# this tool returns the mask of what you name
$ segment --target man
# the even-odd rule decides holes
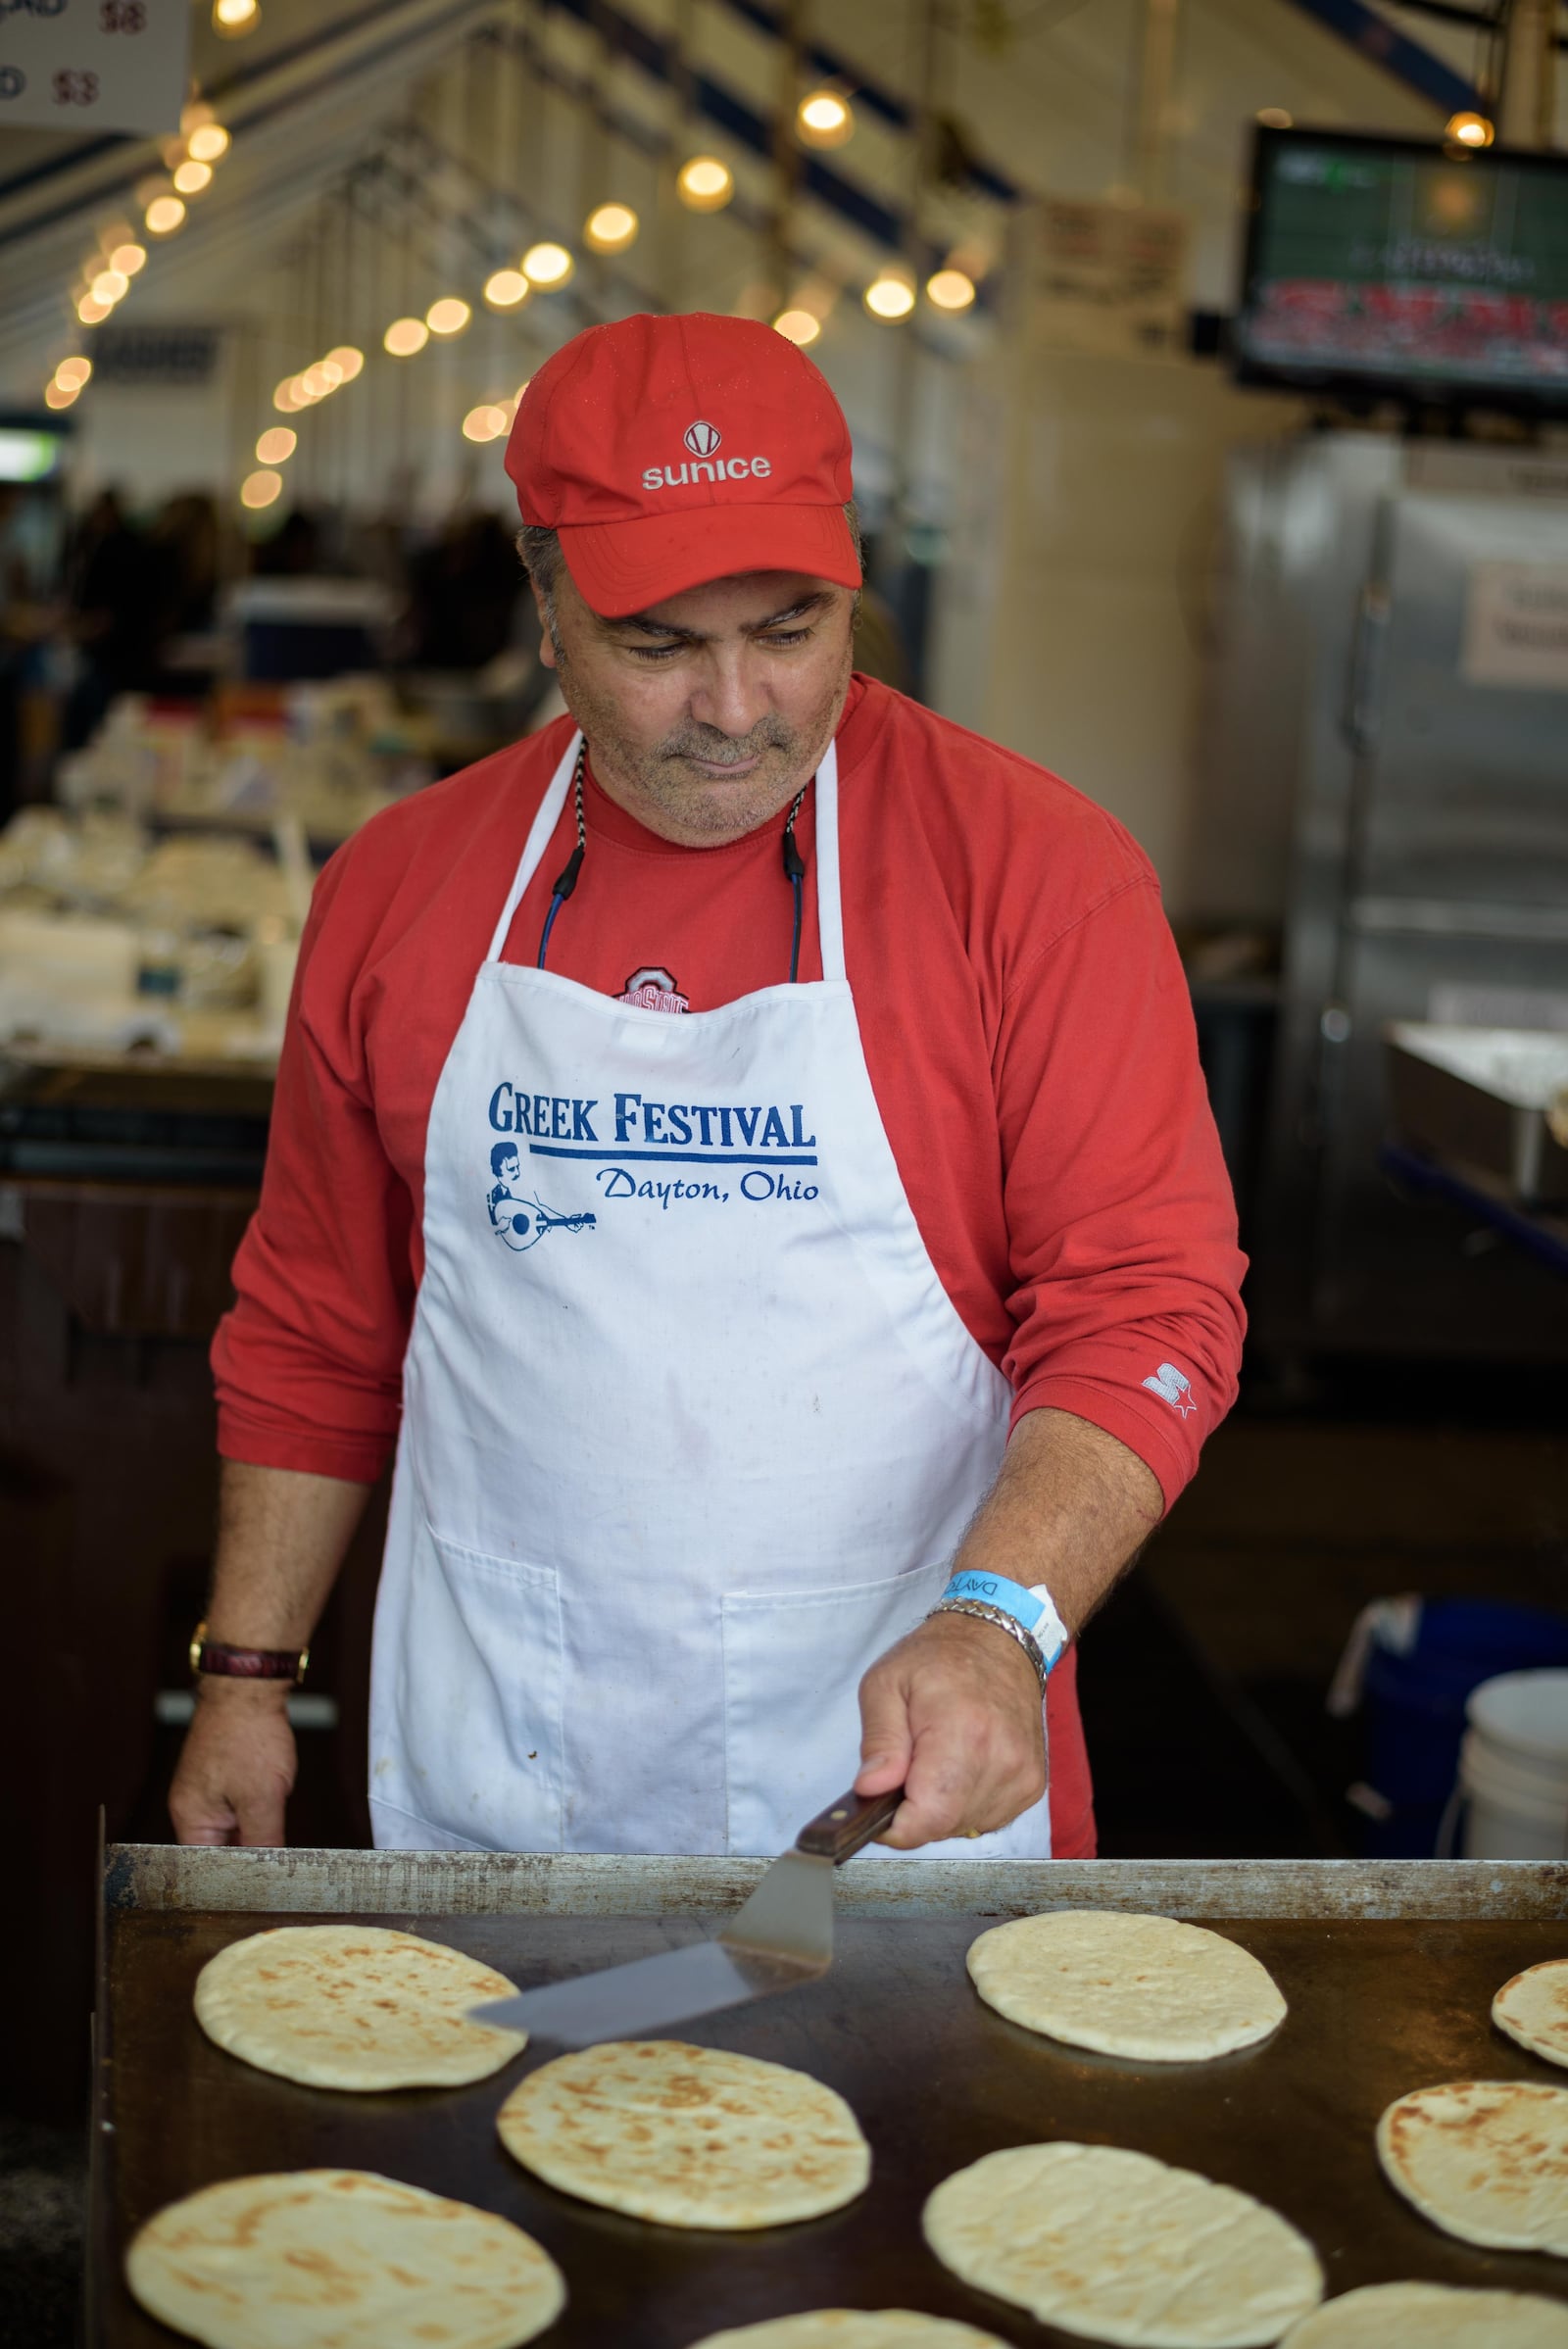
[[[571,717],[385,813],[336,856],[317,890],[281,1069],[267,1180],[215,1352],[226,1471],[199,1701],[171,1800],[182,1839],[278,1842],[295,1759],[279,1686],[247,1675],[294,1668],[393,1436],[398,1456],[374,1643],[369,1798],[379,1842],[410,1847],[774,1852],[858,1771],[862,1793],[906,1790],[885,1838],[895,1850],[1090,1853],[1094,1824],[1069,1642],[1183,1484],[1233,1395],[1241,1325],[1234,1215],[1198,1067],[1184,983],[1147,861],[1111,819],[1050,775],[851,672],[858,556],[845,419],[810,361],[757,322],[639,317],[579,335],[533,377],[508,449],[544,641]],[[498,1255],[479,1194],[499,1150],[552,1199],[544,1246]]]

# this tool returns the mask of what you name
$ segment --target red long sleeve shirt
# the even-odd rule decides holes
[[[869,1072],[894,1155],[934,1267],[969,1330],[1012,1385],[1015,1415],[1049,1404],[1103,1427],[1149,1463],[1169,1504],[1194,1471],[1201,1441],[1233,1401],[1243,1324],[1234,1207],[1199,1066],[1187,989],[1149,862],[1113,819],[1054,776],[868,680],[856,678],[838,737],[845,952]],[[375,1479],[397,1435],[403,1357],[421,1270],[422,1169],[430,1101],[541,799],[569,737],[564,719],[383,813],[333,857],[317,887],[282,1057],[261,1204],[235,1261],[236,1303],[214,1342],[221,1451],[229,1458],[366,1482]],[[697,1011],[787,978],[793,907],[774,825],[725,846],[690,851],[649,834],[588,778],[584,876],[550,940],[552,970],[616,996],[640,969],[662,969]],[[1089,1802],[1069,1672],[1052,1679],[1054,1803],[1064,1852]],[[573,845],[569,807],[509,931],[506,959],[534,960],[555,876]],[[821,977],[813,885],[808,880],[800,976]],[[807,795],[796,836],[811,874],[815,795]]]

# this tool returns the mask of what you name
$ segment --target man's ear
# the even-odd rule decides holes
[[[557,657],[546,599],[538,583],[530,574],[529,583],[541,630],[540,659],[543,665],[552,670],[557,666]]]

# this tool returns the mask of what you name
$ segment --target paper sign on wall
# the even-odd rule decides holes
[[[99,129],[156,134],[176,130],[187,88],[191,17],[190,0],[0,0],[0,126],[44,126],[76,134]]]
[[[1186,347],[1187,222],[1180,212],[1135,205],[1047,197],[1028,208],[1024,228],[1024,279],[1027,289],[1027,330],[1038,347],[1103,356],[1179,355]]]
[[[1460,672],[1468,683],[1568,691],[1568,565],[1494,562],[1478,563],[1469,569]]]

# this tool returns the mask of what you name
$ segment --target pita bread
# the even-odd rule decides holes
[[[503,2106],[497,2121],[505,2147],[519,2163],[567,2194],[646,2220],[686,2227],[757,2228],[800,2220],[841,2207],[864,2190],[870,2175],[870,2151],[849,2106],[835,2092],[800,2072],[739,2054],[668,2040],[608,2042],[562,2056],[524,2079]]]
[[[360,2091],[471,2082],[495,2073],[526,2044],[526,2034],[474,2025],[466,2010],[477,2001],[515,1995],[515,1984],[456,1949],[402,1932],[372,1926],[283,1927],[230,1943],[203,1968],[196,1983],[195,2011],[202,2028],[220,2047],[258,2068],[306,2084]]]
[[[1422,2282],[1396,2282],[1357,2289],[1332,2300],[1291,2331],[1281,2349],[1568,2349],[1568,2305],[1543,2297],[1507,2291],[1467,2290]]]
[[[1264,1966],[1236,1943],[1204,1928],[1154,1915],[1064,1910],[1010,1922],[984,1933],[968,1950],[967,1967],[982,1999],[1030,2031],[1107,2054],[1159,2062],[1203,2060],[1257,2042],[1278,2028],[1287,2013],[1287,2004]]]
[[[1530,2050],[1554,2065],[1568,2066],[1568,1959],[1542,1962],[1514,1976],[1495,1993],[1491,2012],[1494,2025]]]
[[[1518,2081],[1467,2081],[1417,2090],[1396,2101],[1383,2113],[1377,2128],[1377,2152],[1388,2179],[1434,2225],[1467,2241],[1491,2247],[1542,2250],[1568,2257],[1568,2089]]]
[[[1272,2342],[1322,2299],[1323,2274],[1311,2245],[1279,2215],[1238,2190],[1124,2148],[1059,2141],[994,2152],[944,2181],[925,2204],[922,2228],[935,2255],[966,2283],[1021,2306],[1043,2323],[1130,2349],[1248,2349]]]
[[[779,2318],[708,2336],[693,2349],[1007,2349],[999,2337],[956,2322],[903,2310],[872,2312],[831,2309]]]
[[[439,2349],[512,2349],[543,2332],[565,2304],[564,2278],[541,2246],[514,2225],[494,2215],[364,2171],[320,2170],[228,2179],[169,2206],[139,2230],[126,2253],[126,2280],[135,2299],[154,2317],[215,2349],[388,2349],[388,2344],[439,2343]]]

